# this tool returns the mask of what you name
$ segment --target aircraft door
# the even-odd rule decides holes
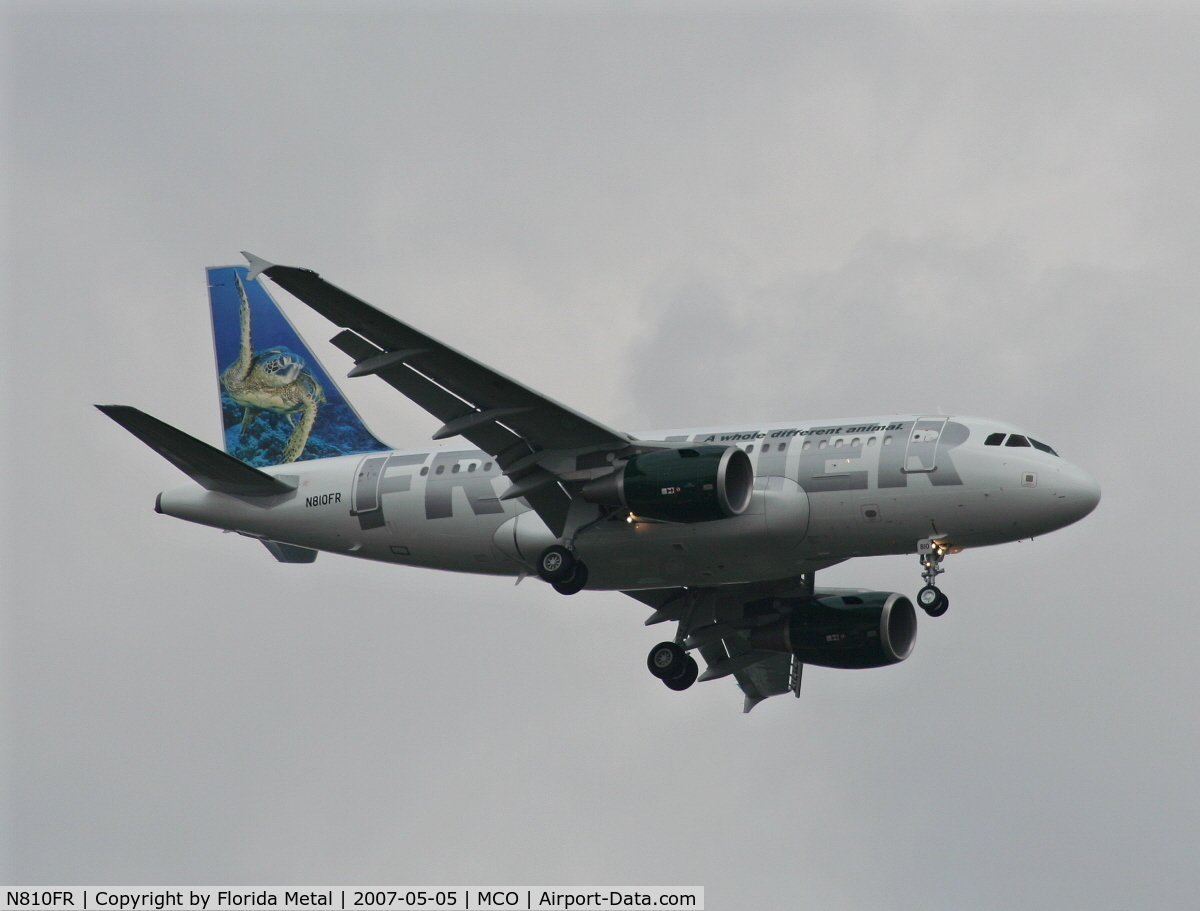
[[[361,462],[355,477],[353,495],[353,513],[358,514],[371,512],[379,508],[379,483],[389,456],[385,455],[373,455],[366,458]]]
[[[903,469],[905,474],[920,473],[929,473],[937,470],[936,458],[941,435],[948,420],[947,416],[923,416],[916,420],[908,434]]]

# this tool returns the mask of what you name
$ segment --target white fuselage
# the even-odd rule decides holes
[[[996,421],[957,417],[906,415],[876,418],[639,433],[639,439],[702,442],[739,446],[749,452],[755,468],[755,491],[746,512],[733,518],[685,524],[644,521],[615,511],[598,521],[575,522],[574,548],[590,569],[588,589],[629,589],[758,581],[793,576],[858,556],[913,553],[921,539],[935,538],[947,548],[976,547],[1034,537],[1072,523],[1089,513],[1099,501],[1099,487],[1089,475],[1058,456],[1029,445],[987,445],[986,440],[1022,432]],[[524,501],[498,499],[510,485],[490,456],[464,445],[368,454],[283,464],[264,471],[297,481],[297,490],[277,497],[240,497],[211,492],[192,482],[160,493],[158,511],[194,522],[308,548],[409,565],[464,572],[509,575],[528,574],[535,559],[556,538]]]

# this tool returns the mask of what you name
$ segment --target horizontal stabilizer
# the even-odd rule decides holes
[[[133,407],[118,405],[96,405],[98,409],[141,440],[206,489],[227,494],[250,497],[279,495],[295,490],[295,485],[269,475],[210,445],[187,434]]]

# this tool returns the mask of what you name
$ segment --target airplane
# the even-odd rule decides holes
[[[653,610],[645,624],[674,622],[676,634],[649,651],[647,668],[672,691],[732,675],[742,692],[744,712],[770,696],[800,693],[803,667],[876,668],[904,661],[913,651],[918,626],[913,602],[901,592],[815,587],[816,572],[856,557],[916,553],[924,584],[914,600],[931,617],[944,615],[950,601],[936,584],[946,557],[964,550],[1041,536],[1082,519],[1098,505],[1101,490],[1094,478],[1021,429],[995,420],[942,414],[909,414],[625,433],[608,427],[509,378],[334,286],[308,269],[276,265],[244,252],[249,265],[207,269],[224,432],[221,450],[128,405],[95,406],[192,478],[158,494],[154,509],[163,514],[258,539],[282,563],[310,563],[322,552],[433,569],[543,580],[564,596],[586,590],[623,592]],[[431,439],[467,441],[395,451],[370,431],[269,294],[263,276],[342,329],[331,342],[355,362],[347,377],[379,377],[442,422]]]

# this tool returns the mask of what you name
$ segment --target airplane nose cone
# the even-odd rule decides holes
[[[1099,483],[1086,472],[1076,466],[1068,465],[1061,471],[1059,492],[1063,514],[1068,524],[1080,520],[1092,512],[1100,502],[1101,492]]]

